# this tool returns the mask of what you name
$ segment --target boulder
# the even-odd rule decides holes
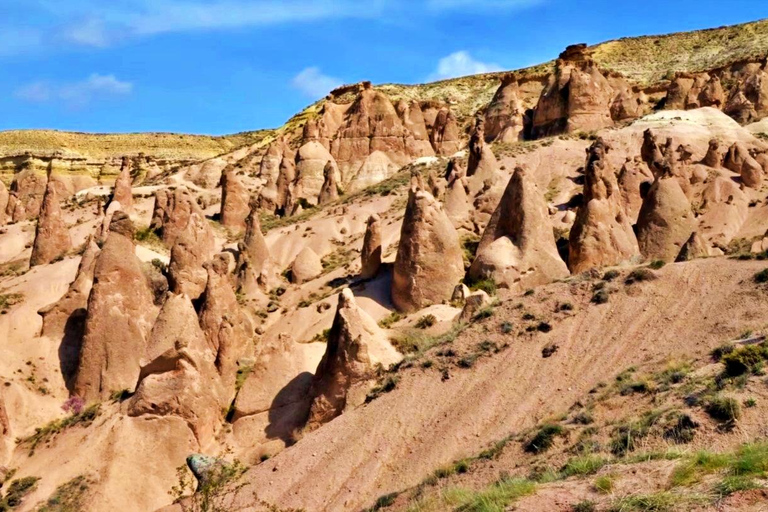
[[[30,259],[30,266],[48,264],[63,258],[72,248],[68,227],[64,221],[57,192],[49,173],[49,178],[39,215],[34,242]]]
[[[363,279],[371,279],[377,276],[381,266],[383,250],[382,241],[381,220],[378,214],[372,214],[368,220],[361,253],[361,268],[360,277]]]
[[[198,299],[205,290],[208,278],[204,263],[211,259],[215,252],[215,236],[213,230],[206,219],[196,212],[192,212],[186,226],[176,239],[171,252],[170,262],[168,268],[168,278],[170,290],[177,294],[186,294],[193,300]]]
[[[137,390],[128,402],[127,411],[129,416],[155,415],[160,416],[177,416],[185,420],[202,447],[208,444],[222,425],[222,411],[227,408],[226,394],[215,366],[216,356],[209,346],[197,320],[197,316],[189,296],[169,293],[148,338],[146,358],[142,360]]]
[[[708,150],[705,156],[701,162],[701,164],[711,168],[718,169],[722,168],[723,160],[723,156],[722,152],[720,148],[720,140],[714,138],[709,141]]]
[[[522,167],[518,167],[510,180],[498,206],[487,225],[477,249],[477,256],[469,271],[470,277],[478,280],[491,278],[500,286],[516,290],[526,289],[558,279],[569,275],[568,268],[559,255],[546,204],[541,192]]]
[[[224,401],[229,404],[234,397],[236,374],[243,361],[254,356],[253,326],[249,318],[241,309],[230,280],[230,271],[233,266],[230,253],[223,253],[204,265],[209,275],[199,315],[200,326],[211,350],[215,355],[215,365],[228,394]]]
[[[470,290],[465,284],[461,283],[456,286],[451,297],[451,302],[454,303],[464,303],[464,302],[470,294]]]
[[[759,189],[762,183],[763,177],[763,171],[762,167],[749,153],[743,143],[735,142],[729,149],[724,159],[724,167],[740,175],[744,186],[755,189]]]
[[[483,309],[491,305],[492,301],[489,295],[484,290],[478,290],[466,296],[463,308],[456,320],[460,323],[468,323]]]
[[[237,169],[233,166],[229,166],[224,169],[222,174],[220,183],[222,191],[222,195],[220,215],[220,220],[222,225],[241,233],[245,228],[245,220],[249,213],[249,194],[247,189],[243,185],[237,173]]]
[[[646,196],[638,218],[637,227],[637,239],[641,254],[647,259],[671,262],[676,259],[682,248],[696,228],[696,221],[689,202],[678,181],[672,176],[662,176],[657,178]]]
[[[323,273],[323,267],[321,259],[310,247],[305,247],[295,258],[291,266],[291,282],[295,284],[301,284],[305,282],[310,281]]]
[[[324,181],[317,200],[318,204],[322,205],[337,200],[339,197],[339,185],[337,181],[337,174],[338,172],[335,166],[331,160],[329,160],[326,165],[323,171]]]
[[[353,388],[367,383],[375,377],[374,366],[376,362],[388,363],[392,361],[393,351],[384,334],[373,319],[358,306],[351,290],[346,288],[339,294],[337,311],[329,333],[326,350],[315,372],[310,389],[312,400],[307,426],[311,430],[323,425],[341,414],[346,407],[359,405],[364,401],[366,389],[360,389],[357,394]],[[381,354],[377,361],[374,354]]]
[[[96,259],[93,286],[89,296],[82,347],[73,393],[88,401],[105,400],[115,391],[134,390],[140,373],[140,360],[145,356],[147,336],[157,314],[149,284],[134,253],[133,226],[127,214],[119,210],[113,216],[108,237]]]
[[[411,188],[402,225],[392,284],[392,299],[395,306],[400,311],[409,312],[450,299],[455,285],[463,278],[464,270],[462,253],[457,232],[441,206],[428,192],[415,188]]]
[[[120,203],[122,210],[127,212],[131,210],[133,206],[132,185],[133,181],[131,173],[131,160],[127,157],[123,157],[122,160],[120,171],[114,185],[112,200]]]
[[[639,255],[639,247],[629,218],[626,214],[617,181],[606,155],[611,148],[599,137],[587,151],[588,155],[585,167],[585,180],[583,204],[579,209],[569,237],[569,266],[572,273],[580,273],[593,268],[619,264]]]

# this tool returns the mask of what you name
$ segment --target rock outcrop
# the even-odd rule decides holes
[[[621,190],[622,201],[624,205],[624,209],[631,222],[635,223],[642,205],[644,192],[647,192],[654,180],[654,176],[640,158],[637,157],[633,159],[628,158],[619,173],[618,178],[618,184]]]
[[[525,109],[521,100],[517,77],[511,73],[503,78],[500,86],[487,108],[485,114],[485,141],[497,141],[507,143],[512,143],[523,139],[526,121]]]
[[[719,109],[723,107],[726,101],[725,94],[719,77],[710,75],[706,73],[677,73],[668,89],[665,104],[666,109],[685,110],[711,106]]]
[[[247,189],[243,185],[237,173],[237,169],[233,166],[228,166],[223,171],[220,182],[222,191],[221,200],[220,220],[222,225],[239,232],[245,229],[245,220],[249,213],[249,194]]]
[[[380,216],[375,214],[370,216],[368,220],[361,253],[361,268],[360,277],[363,279],[372,279],[377,275],[381,267],[383,250],[382,242],[381,221]]]
[[[637,222],[637,238],[641,254],[647,259],[652,260],[675,261],[682,248],[695,230],[696,222],[688,199],[680,186],[679,181],[673,176],[668,175],[658,177],[650,189],[643,203]]]
[[[457,321],[460,323],[470,323],[475,316],[483,309],[491,305],[492,301],[488,293],[482,290],[479,290],[465,296],[464,303],[461,313],[457,317]],[[456,291],[454,291],[454,295],[456,295]]]
[[[310,247],[305,247],[295,258],[291,266],[291,282],[295,284],[301,284],[317,277],[323,272],[323,267],[321,259]]]
[[[193,211],[190,216],[186,226],[176,239],[171,252],[170,262],[168,268],[168,278],[170,290],[177,294],[185,294],[194,300],[200,297],[205,289],[208,278],[204,265],[215,254],[215,237],[212,229],[207,220],[198,213]]]
[[[142,271],[140,263],[134,254],[133,225],[125,213],[119,210],[113,216],[108,237],[95,263],[93,287],[89,296],[83,341],[77,373],[74,385],[74,394],[88,401],[107,399],[114,391],[134,390],[140,373],[140,360],[144,357],[146,349],[146,337],[152,326],[157,312],[153,304],[152,292]]]
[[[442,107],[436,114],[430,135],[430,141],[436,154],[443,156],[451,156],[460,150],[461,146],[461,135],[457,119],[451,110],[446,107]]]
[[[251,295],[268,287],[273,269],[271,263],[269,249],[262,233],[258,210],[254,204],[246,221],[246,229],[244,238],[239,248],[237,271],[238,279],[238,289],[247,295]]]
[[[470,269],[470,276],[476,280],[491,278],[500,286],[516,290],[526,289],[568,276],[569,270],[559,255],[543,195],[536,185],[526,174],[523,168],[518,167],[510,180],[497,209],[492,216],[478,245],[477,256]]]
[[[302,198],[306,199],[312,204],[316,204],[325,180],[324,176],[326,167],[330,166],[338,173],[337,166],[333,156],[323,145],[316,141],[310,141],[299,148],[296,158],[296,176],[295,181],[301,192],[294,197],[294,199]]]
[[[721,169],[723,162],[723,157],[724,157],[720,148],[720,141],[715,138],[709,141],[708,150],[705,156],[701,162],[701,164],[715,169]]]
[[[762,167],[749,153],[746,147],[741,142],[735,142],[729,149],[724,159],[724,167],[740,175],[744,186],[755,189],[759,189],[763,180],[763,171]]]
[[[682,262],[689,261],[700,258],[707,257],[709,252],[705,241],[701,238],[697,232],[693,232],[681,249],[674,262]]]
[[[254,353],[253,334],[253,326],[249,318],[241,309],[230,280],[230,263],[227,257],[232,255],[225,253],[205,264],[208,275],[208,279],[199,316],[201,328],[215,357],[215,364],[225,389],[231,390],[225,401],[231,401],[238,367],[244,359],[252,358]]]
[[[5,225],[8,219],[8,216],[6,212],[10,198],[10,194],[5,184],[0,180],[0,226]]]
[[[428,192],[415,188],[411,188],[403,222],[394,271],[392,287],[392,299],[396,308],[401,311],[409,312],[450,299],[455,285],[463,278],[464,272],[462,253],[457,232],[441,206]]]
[[[469,140],[468,154],[468,162],[466,174],[468,178],[472,178],[471,181],[477,183],[471,190],[472,194],[482,189],[482,185],[485,180],[493,178],[497,171],[498,165],[494,154],[490,147],[485,141],[485,135],[484,122],[482,118],[477,118]]]
[[[150,227],[158,232],[166,246],[172,248],[175,244],[177,239],[189,228],[190,220],[195,213],[199,218],[206,219],[204,214],[191,193],[184,187],[179,187],[174,190],[157,190],[155,197],[155,204]]]
[[[202,447],[211,441],[222,423],[222,411],[227,408],[226,395],[215,365],[216,356],[209,346],[197,320],[197,316],[189,296],[169,293],[149,336],[147,346],[147,357],[142,361],[138,387],[128,403],[128,416],[155,415],[164,416],[171,415],[180,417],[185,420]]]
[[[10,193],[6,211],[7,216],[10,221],[17,222],[32,219],[38,216],[47,185],[47,179],[45,174],[37,172],[32,169],[25,169],[15,174],[10,189]]]
[[[127,157],[123,157],[121,165],[120,171],[114,185],[112,200],[119,202],[123,211],[130,212],[133,206],[132,185],[133,179],[131,173],[131,160]]]
[[[64,257],[72,248],[68,227],[64,221],[59,202],[57,190],[50,175],[39,214],[34,242],[30,259],[30,266],[48,264]]]
[[[337,174],[338,172],[332,161],[329,160],[326,165],[323,171],[324,181],[317,200],[318,204],[322,205],[337,200],[339,197],[339,185],[337,181]]]
[[[87,240],[85,250],[82,255],[76,276],[65,295],[56,302],[39,310],[38,314],[42,317],[42,325],[41,336],[61,341],[59,352],[63,376],[67,382],[73,377],[77,369],[87,313],[88,298],[92,289],[96,259],[100,250],[93,236]]]
[[[309,393],[313,399],[307,423],[308,429],[314,429],[340,415],[348,404],[350,391],[354,386],[371,380],[374,374],[370,351],[370,346],[378,342],[376,338],[381,338],[381,331],[373,319],[357,306],[353,293],[346,287],[339,295],[337,311],[329,333],[326,351],[314,375]]]
[[[607,153],[611,148],[599,137],[589,149],[585,170],[584,203],[579,209],[569,237],[569,267],[572,273],[579,273],[592,268],[618,264],[639,255],[639,248],[629,217],[626,215],[616,177],[607,159]]]

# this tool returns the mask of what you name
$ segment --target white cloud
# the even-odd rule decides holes
[[[291,82],[292,86],[300,91],[306,96],[314,100],[320,99],[326,95],[332,90],[341,85],[342,81],[336,78],[323,74],[319,67],[308,67],[303,70],[294,77]]]
[[[437,68],[428,78],[429,81],[434,81],[464,76],[499,71],[504,69],[497,64],[481,62],[473,59],[469,52],[465,51],[457,51],[439,60]]]
[[[66,28],[63,35],[65,39],[78,45],[98,47],[105,47],[109,45],[111,41],[111,36],[102,21],[95,19],[90,19],[80,23]]]
[[[40,81],[32,83],[18,89],[15,93],[16,97],[25,101],[41,103],[52,101],[62,102],[70,108],[79,108],[84,106],[96,99],[114,96],[122,96],[130,94],[133,89],[133,83],[119,80],[113,75],[102,75],[95,72],[83,81],[67,83],[53,83],[46,81]]]

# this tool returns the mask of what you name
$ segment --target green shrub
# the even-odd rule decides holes
[[[611,281],[617,278],[620,274],[617,270],[608,270],[603,276],[603,280],[606,281]]]
[[[608,494],[612,492],[614,487],[614,477],[611,475],[605,475],[598,477],[595,481],[594,486],[597,492],[604,494]]]
[[[649,268],[656,270],[658,270],[662,268],[666,265],[666,262],[662,260],[655,260],[648,265]]]
[[[609,461],[597,455],[586,455],[570,459],[562,469],[561,472],[563,477],[591,475],[598,472],[602,467],[606,465]]]
[[[422,317],[418,320],[415,326],[420,329],[426,329],[433,326],[437,323],[437,319],[434,315],[430,314]]]
[[[0,512],[4,512],[17,507],[22,503],[24,497],[28,494],[35,488],[37,483],[41,479],[38,477],[25,477],[12,482],[6,491],[5,496],[0,502]]]
[[[640,282],[649,281],[657,279],[656,274],[651,270],[647,268],[639,268],[632,271],[628,276],[626,280],[626,284],[631,284],[636,282]]]
[[[481,280],[471,281],[467,284],[471,291],[476,291],[480,290],[485,291],[488,295],[492,296],[496,294],[497,288],[495,281],[491,278]]]
[[[632,495],[621,499],[612,510],[623,512],[665,512],[673,510],[677,505],[681,498],[669,492],[657,492],[659,493]]]
[[[729,354],[733,352],[737,348],[733,344],[727,343],[716,348],[711,352],[711,356],[714,361],[719,362],[724,356]]]
[[[725,478],[715,486],[715,492],[721,497],[728,496],[734,493],[739,492],[762,488],[763,486],[750,477],[740,476],[729,476]]]
[[[734,377],[748,373],[752,373],[764,362],[768,355],[764,347],[756,345],[750,345],[741,347],[722,357],[722,361],[725,366],[725,373],[727,376]]]
[[[764,283],[768,282],[768,268],[765,269],[755,274],[753,278],[756,283]]]
[[[705,406],[705,411],[714,419],[726,423],[732,423],[741,417],[741,407],[738,401],[732,398],[726,397],[717,397],[717,396],[708,400]]]
[[[555,437],[560,436],[564,433],[564,429],[561,426],[553,424],[544,424],[538,431],[526,444],[524,448],[526,452],[537,454],[547,451],[553,445]]]
[[[576,504],[572,508],[572,512],[594,512],[597,510],[594,502],[589,500],[585,500]]]
[[[598,305],[607,303],[610,297],[609,293],[605,289],[601,289],[596,291],[592,297],[591,302]]]

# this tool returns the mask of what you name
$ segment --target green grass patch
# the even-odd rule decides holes
[[[553,445],[555,438],[564,434],[564,430],[562,426],[553,424],[546,424],[541,427],[531,439],[525,444],[524,448],[526,452],[537,454],[546,452]]]

